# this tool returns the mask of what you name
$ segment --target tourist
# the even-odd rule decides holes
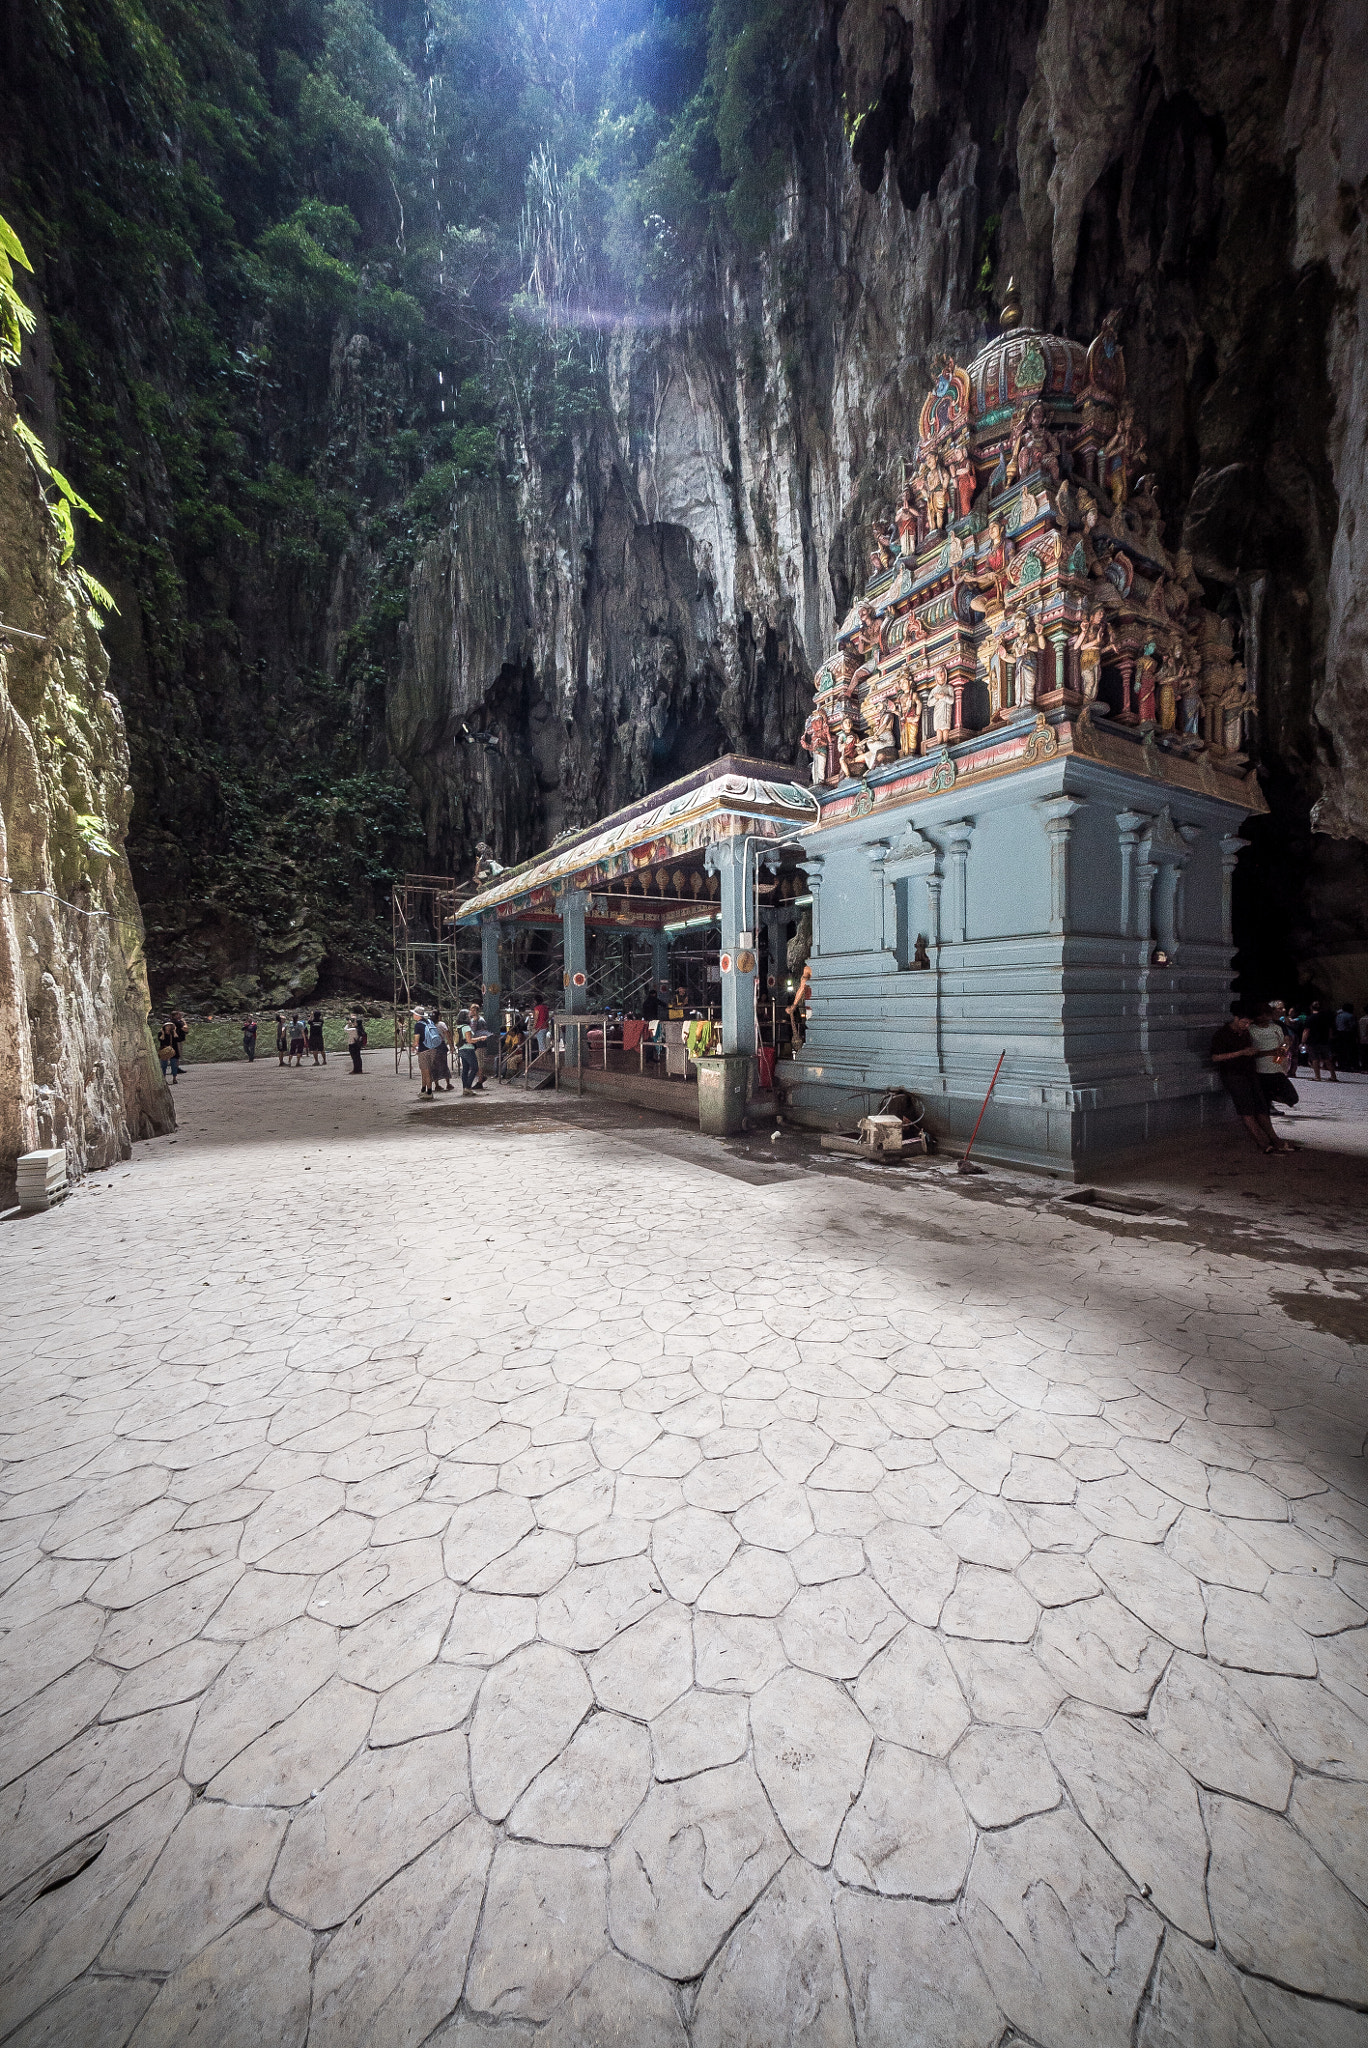
[[[1358,1062],[1360,1071],[1368,1071],[1368,1006],[1365,1007],[1358,1020],[1357,1032],[1358,1046]]]
[[[157,1039],[157,1050],[164,1081],[168,1079],[174,1084],[178,1077],[177,1043],[174,1021],[169,1015],[164,1020]]]
[[[350,1057],[352,1074],[357,1075],[362,1073],[363,1030],[359,1016],[353,1015],[348,1018],[345,1029],[345,1041]]]
[[[415,1014],[415,1049],[418,1057],[421,1081],[420,1096],[431,1098],[435,1093],[434,1080],[434,1056],[444,1043],[441,1031],[435,1017],[420,1009]]]
[[[1274,1107],[1276,1102],[1296,1106],[1300,1098],[1284,1069],[1287,1052],[1286,1034],[1268,1005],[1256,1009],[1250,1021],[1249,1036],[1258,1053],[1254,1068],[1269,1116],[1282,1115],[1284,1110]]]
[[[492,1033],[477,1003],[470,1004],[464,1029],[465,1042],[461,1045],[459,1055],[463,1087],[475,1093],[484,1089],[480,1058],[481,1052],[491,1043]]]
[[[313,1065],[327,1065],[324,1035],[324,1018],[320,1009],[315,1009],[310,1018],[308,1036],[308,1048],[313,1056]]]
[[[549,1007],[539,996],[533,1006],[531,1018],[531,1029],[534,1037],[536,1053],[539,1057],[545,1050],[549,1039],[549,1024],[550,1016]]]
[[[1295,1080],[1301,1060],[1303,1036],[1307,1021],[1305,1009],[1289,1010],[1276,1003],[1270,1007],[1288,1035],[1289,1043],[1287,1070],[1290,1079]]]
[[[242,1031],[243,1050],[249,1063],[254,1062],[258,1032],[258,1025],[255,1018],[251,1017],[243,1024]]]
[[[1322,1065],[1328,1066],[1328,1079],[1332,1082],[1338,1081],[1334,1043],[1334,1020],[1330,1011],[1317,1000],[1312,1000],[1307,1013],[1302,1038],[1303,1053],[1312,1066],[1315,1080],[1320,1083]]]
[[[1352,1005],[1346,1003],[1341,1005],[1335,1014],[1333,1042],[1335,1058],[1339,1068],[1352,1071],[1357,1065],[1357,1022]]]
[[[445,1084],[446,1092],[453,1092],[449,1060],[451,1037],[450,1029],[442,1018],[439,1006],[434,1006],[431,1015],[431,1020],[436,1026],[439,1036],[439,1043],[431,1049],[431,1072],[434,1095],[441,1084]]]
[[[1250,1036],[1249,1020],[1238,1003],[1233,1005],[1230,1020],[1216,1031],[1211,1042],[1211,1057],[1234,1108],[1265,1155],[1292,1151],[1297,1148],[1277,1139],[1269,1119],[1264,1096],[1254,1069],[1258,1054]]]
[[[173,1063],[173,1073],[178,1075],[183,1071],[184,1063],[183,1049],[189,1035],[189,1026],[183,1012],[179,1009],[172,1012],[172,1018],[175,1034],[175,1059]]]
[[[303,1057],[307,1048],[308,1031],[302,1014],[296,1013],[292,1019],[290,1027],[290,1063],[298,1070],[302,1070]]]
[[[283,1068],[286,1064],[289,1050],[289,1036],[286,1018],[284,1012],[277,1012],[275,1020],[276,1028],[276,1042],[279,1066]]]

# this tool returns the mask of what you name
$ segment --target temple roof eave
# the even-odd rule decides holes
[[[744,763],[771,768],[772,777],[738,773],[730,760],[712,764],[722,772],[705,779],[694,777],[659,793],[664,800],[652,806],[634,805],[596,824],[561,848],[553,847],[516,869],[505,872],[462,906],[455,923],[469,926],[490,915],[511,916],[537,895],[593,886],[610,874],[626,872],[656,860],[668,860],[741,832],[778,839],[814,825],[820,811],[814,794],[777,764]]]

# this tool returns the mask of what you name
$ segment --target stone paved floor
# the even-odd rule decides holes
[[[261,2043],[659,2048],[985,2048],[1000,2042],[1345,2048],[1368,2040],[1368,1484],[1363,1476],[1365,1082],[1307,1091],[1309,1154],[1275,1164],[1232,1141],[1201,1176],[1148,1182],[1161,1207],[1143,1217],[1061,1206],[1049,1184],[826,1166],[791,1139],[730,1150],[600,1107],[522,1098],[424,1109],[386,1072],[285,1074],[269,1064],[191,1070],[178,1091],[183,1130],[87,1185],[57,1214],[0,1225],[4,1330],[0,1622],[0,2039],[99,2048]]]

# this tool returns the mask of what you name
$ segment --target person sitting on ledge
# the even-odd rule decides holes
[[[1277,1139],[1269,1119],[1267,1103],[1256,1073],[1258,1050],[1250,1035],[1249,1020],[1243,1013],[1243,1005],[1234,1003],[1229,1022],[1218,1029],[1211,1040],[1211,1056],[1233,1106],[1265,1155],[1295,1152],[1295,1146]]]

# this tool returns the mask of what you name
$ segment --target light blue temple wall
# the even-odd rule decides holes
[[[1000,1052],[1008,1056],[979,1141],[988,1153],[1072,1172],[1081,1160],[1196,1128],[1226,1106],[1205,1054],[1210,1033],[1225,1011],[1231,949],[1222,927],[1222,838],[1239,830],[1240,809],[1073,757],[818,831],[807,840],[816,879],[812,1017],[804,1055],[782,1073],[795,1112],[828,1124],[851,1122],[892,1085],[913,1086],[927,1100],[929,1124],[951,1141],[966,1137]],[[1178,944],[1170,967],[1153,967],[1155,911],[1140,929],[1148,822],[1182,875]],[[917,930],[933,933],[931,866],[940,882],[941,941],[932,972],[899,967],[899,928],[906,958]],[[1067,899],[1061,919],[1047,820],[1070,806],[1077,803],[1067,825]],[[1118,814],[1144,813],[1132,855],[1126,890]],[[954,841],[967,839],[963,931]],[[879,859],[916,870],[889,886]],[[897,916],[898,889],[905,891],[905,916]]]

